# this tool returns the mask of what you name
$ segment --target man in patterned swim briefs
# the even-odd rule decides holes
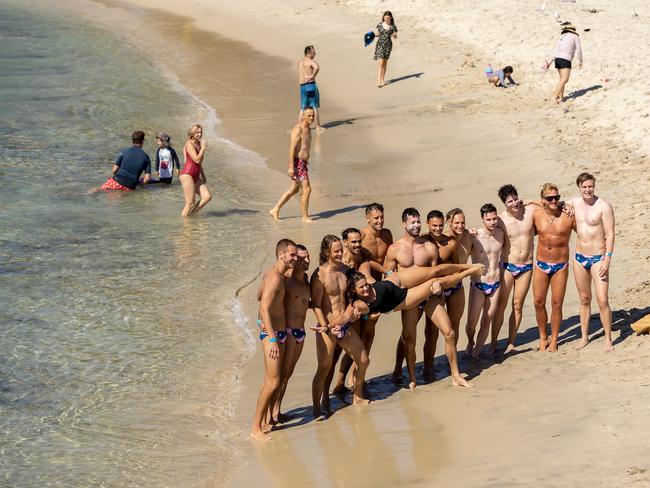
[[[288,174],[291,180],[290,187],[280,198],[274,207],[268,211],[274,219],[279,220],[279,213],[282,206],[302,188],[301,207],[303,222],[312,222],[308,210],[311,188],[308,175],[308,163],[310,155],[311,141],[310,125],[314,120],[314,109],[307,108],[303,111],[301,121],[291,130],[291,140],[290,144]]]

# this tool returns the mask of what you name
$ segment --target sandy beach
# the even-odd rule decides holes
[[[269,222],[264,241],[269,263],[274,242],[285,236],[307,245],[315,263],[321,236],[364,224],[363,207],[373,200],[386,206],[386,227],[401,236],[401,209],[412,205],[425,214],[432,209],[464,208],[470,226],[480,225],[479,206],[488,201],[502,209],[495,192],[504,182],[516,185],[522,197],[536,197],[543,182],[555,181],[565,197],[577,195],[574,180],[579,171],[589,170],[598,177],[597,192],[613,204],[617,215],[616,249],[611,276],[615,353],[605,354],[598,315],[591,317],[592,344],[581,351],[572,350],[579,333],[578,304],[573,278],[569,276],[559,352],[553,355],[536,353],[537,332],[530,294],[518,340],[522,353],[501,362],[461,363],[476,389],[465,392],[451,387],[441,340],[436,351],[437,381],[410,392],[389,382],[400,325],[399,314],[384,315],[379,322],[368,375],[373,404],[359,408],[334,400],[337,412],[325,422],[311,421],[310,386],[315,366],[314,336],[310,333],[284,404],[295,420],[275,431],[272,442],[258,446],[247,438],[263,370],[259,350],[246,362],[235,416],[229,420],[236,440],[223,451],[232,458],[232,472],[210,473],[209,467],[186,486],[247,486],[265,481],[277,486],[429,486],[435,483],[466,487],[513,486],[650,486],[650,466],[644,453],[650,448],[650,430],[644,420],[650,404],[650,382],[646,366],[650,356],[650,338],[634,335],[628,324],[649,312],[648,194],[648,96],[644,66],[636,60],[647,52],[649,10],[642,2],[624,1],[612,7],[597,3],[540,2],[470,2],[416,1],[392,8],[400,33],[388,67],[389,85],[378,91],[371,48],[363,48],[361,36],[376,25],[385,3],[372,0],[307,1],[297,5],[287,1],[231,3],[218,0],[196,1],[192,11],[176,0],[135,0],[129,3],[101,1],[107,9],[143,8],[140,19],[150,20],[152,32],[165,20],[171,33],[160,45],[142,45],[147,54],[163,49],[179,82],[218,111],[223,136],[262,156],[268,167],[242,172],[259,192],[258,204],[270,207],[288,182],[284,173],[289,128],[296,122],[298,103],[295,63],[307,43],[316,45],[320,65],[321,119],[327,131],[315,135],[311,172],[313,225],[300,225],[298,203],[289,202],[280,222]],[[577,23],[585,51],[585,69],[571,74],[569,102],[555,107],[546,102],[557,75],[539,68],[560,33],[553,11]],[[513,64],[518,87],[499,91],[486,84],[483,67]],[[256,276],[243,276],[237,293],[254,332]],[[458,349],[467,342],[462,332]],[[418,338],[418,362],[423,340]]]

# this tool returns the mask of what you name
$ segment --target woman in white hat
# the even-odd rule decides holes
[[[555,67],[558,71],[560,78],[553,93],[553,99],[557,104],[564,100],[564,92],[565,86],[569,79],[572,66],[572,60],[576,58],[579,64],[579,68],[582,68],[582,54],[579,36],[576,31],[576,27],[570,24],[566,24],[562,26],[561,34],[556,46],[554,55],[555,59]]]

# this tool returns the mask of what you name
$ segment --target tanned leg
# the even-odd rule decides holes
[[[548,316],[546,308],[546,299],[550,282],[548,275],[542,271],[535,265],[533,271],[533,294],[536,319],[538,327],[540,340],[539,347],[539,351],[545,351],[548,346],[548,339],[547,330]]]
[[[427,315],[435,326],[443,335],[445,342],[445,351],[449,362],[453,385],[471,388],[473,387],[460,375],[458,365],[455,334],[448,314],[444,306],[444,299],[440,297],[433,297],[426,305],[425,310]]]
[[[509,321],[508,345],[505,354],[517,350],[514,343],[522,320],[523,312],[523,306],[532,280],[533,272],[529,271],[521,275],[515,280],[512,304],[512,310]]]
[[[266,441],[272,439],[264,431],[269,429],[264,423],[264,418],[268,411],[269,406],[274,395],[280,386],[282,362],[284,351],[282,346],[280,346],[280,355],[275,359],[270,359],[269,354],[270,344],[268,340],[263,340],[262,345],[263,353],[264,357],[265,373],[263,384],[258,399],[251,433],[251,437],[257,440]]]
[[[554,274],[550,280],[551,290],[551,338],[548,349],[549,352],[553,352],[557,351],[558,338],[562,320],[562,310],[568,276],[568,265],[566,268]]]
[[[427,314],[425,314],[425,343],[423,349],[423,360],[424,372],[423,374],[425,381],[429,382],[435,379],[433,372],[434,361],[435,357],[437,342],[439,334],[439,330],[435,325]],[[441,302],[444,304],[444,297]],[[454,341],[456,340],[454,336]]]
[[[312,391],[313,411],[315,417],[321,417],[323,414],[321,407],[321,403],[324,395],[324,385],[331,366],[336,344],[335,339],[330,333],[316,333],[317,369],[312,382]]]
[[[470,286],[469,291],[468,310],[468,314],[466,326],[466,331],[468,343],[466,350],[466,356],[472,356],[474,351],[476,326],[480,318],[484,302],[484,294],[478,290],[474,286]]]
[[[345,351],[349,355],[353,358],[355,364],[353,400],[353,404],[358,405],[370,403],[363,395],[363,387],[365,379],[365,374],[369,364],[368,356],[363,346],[363,343],[355,331],[351,328],[346,335],[338,341],[341,346]]]
[[[591,286],[592,280],[591,273],[574,259],[573,264],[574,277],[579,296],[580,304],[579,315],[580,319],[581,339],[579,343],[573,347],[577,350],[584,348],[589,343],[589,323],[591,315],[591,299],[592,301]]]
[[[605,336],[605,348],[606,352],[614,351],[614,347],[612,343],[612,338],[611,334],[612,326],[612,314],[608,299],[609,281],[609,276],[607,275],[604,279],[600,277],[598,273],[601,268],[601,261],[592,266],[591,271],[597,300],[599,308],[601,322],[602,324]]]
[[[454,331],[456,347],[458,343],[459,335],[460,322],[464,313],[465,307],[465,292],[463,288],[455,292],[450,296],[446,298],[447,309]]]
[[[508,304],[511,291],[514,287],[515,279],[512,274],[512,273],[506,270],[501,270],[501,280],[500,293],[491,327],[491,342],[490,351],[492,355],[496,353],[498,338],[504,319],[506,309]]]
[[[311,193],[311,188],[310,183],[308,179],[301,181],[302,192],[301,201],[302,222],[308,223],[313,221],[312,220],[309,215],[309,200]]]
[[[300,187],[300,183],[292,180],[289,188],[280,198],[276,204],[269,212],[273,217],[274,219],[279,220],[279,213],[281,209],[288,201],[291,198],[299,191]]]
[[[480,322],[480,328],[477,337],[476,344],[473,351],[472,357],[478,359],[489,334],[494,312],[498,302],[500,289],[498,289],[490,296],[484,296],[484,301],[482,309],[482,314]]]
[[[403,327],[402,332],[401,341],[404,345],[404,355],[406,360],[408,375],[409,373],[409,389],[414,390],[416,386],[415,366],[416,360],[416,350],[417,328],[417,324],[423,312],[417,307],[409,310],[402,310],[402,323]]]

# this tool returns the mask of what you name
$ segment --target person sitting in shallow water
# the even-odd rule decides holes
[[[507,86],[518,85],[512,77],[513,69],[511,66],[507,66],[502,69],[493,72],[492,76],[488,76],[488,82],[492,84],[497,87],[507,88]],[[510,84],[506,85],[505,83],[506,78]]]

